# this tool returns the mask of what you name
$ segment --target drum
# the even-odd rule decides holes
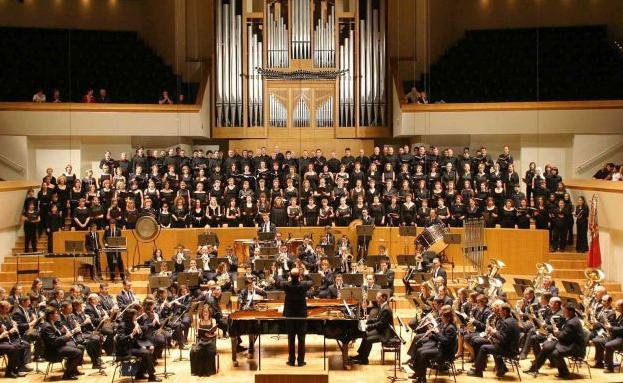
[[[421,245],[425,251],[432,251],[438,254],[445,250],[448,245],[444,240],[444,235],[449,234],[449,230],[447,227],[440,225],[434,225],[424,229],[422,233],[416,237],[416,244]]]

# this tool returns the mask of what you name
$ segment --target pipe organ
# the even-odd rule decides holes
[[[215,103],[214,118],[215,128],[240,128],[255,135],[268,136],[272,128],[320,128],[327,132],[340,132],[340,128],[386,127],[388,116],[386,84],[387,73],[386,52],[387,0],[215,0],[215,56],[212,82]],[[223,129],[216,136],[236,138],[240,137],[240,129],[228,136],[227,130]]]

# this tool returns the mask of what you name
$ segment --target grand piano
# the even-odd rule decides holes
[[[348,358],[348,346],[350,342],[358,337],[362,337],[364,333],[359,330],[359,322],[363,318],[359,318],[358,302],[354,300],[326,299],[307,299],[308,314],[307,318],[296,318],[288,317],[287,320],[304,320],[308,322],[308,334],[315,334],[323,336],[323,366],[326,370],[326,339],[336,340],[341,351],[343,364],[345,369],[349,369]],[[286,334],[286,319],[282,313],[283,301],[265,301],[256,303],[252,310],[242,310],[234,312],[229,315],[229,330],[231,339],[233,365],[237,367],[237,337],[244,335],[256,336],[258,343],[258,369],[261,369],[261,337],[265,334]]]

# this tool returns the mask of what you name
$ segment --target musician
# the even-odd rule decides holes
[[[437,287],[437,294],[435,297],[436,300],[440,300],[443,307],[444,305],[452,306],[453,302],[453,299],[449,296],[447,288],[445,285],[441,285]]]
[[[603,333],[605,328],[605,324],[608,323],[612,326],[616,321],[616,313],[612,306],[612,297],[606,294],[601,297],[602,308],[593,318],[589,318],[589,322],[592,326],[589,337],[589,341],[591,341],[595,338],[601,333]]]
[[[312,286],[311,280],[300,280],[301,276],[298,268],[292,268],[288,282],[282,283],[281,287],[285,292],[285,297],[283,313],[284,317],[307,318],[307,309],[306,298],[307,292]],[[298,356],[297,360],[298,366],[303,366],[306,364],[305,359],[305,340],[307,329],[307,322],[304,320],[287,320],[288,346],[288,359],[287,364],[294,367],[295,357],[295,337],[298,341]]]
[[[372,274],[367,274],[365,278],[364,285],[363,283],[362,288],[363,296],[366,297],[368,292],[368,291],[381,289],[381,286],[375,283],[374,275]]]
[[[391,295],[393,295],[394,289],[394,284],[395,274],[394,270],[390,269],[389,261],[386,259],[384,259],[380,261],[379,265],[379,269],[377,273],[378,275],[382,275],[386,278],[387,282],[387,286],[382,286],[388,288],[391,290]]]
[[[353,363],[367,365],[370,352],[373,344],[380,342],[387,342],[394,336],[393,331],[391,327],[393,323],[393,314],[388,302],[389,297],[387,293],[378,292],[376,296],[376,300],[379,307],[379,312],[378,317],[367,319],[365,331],[366,330],[356,356],[349,360]]]
[[[229,326],[227,319],[223,315],[220,305],[221,303],[222,291],[220,286],[216,286],[212,289],[211,294],[205,296],[204,300],[206,305],[210,307],[211,313],[218,327],[223,332],[223,336],[227,336]]]
[[[186,253],[184,247],[180,245],[179,244],[176,248],[176,252],[172,257],[171,261],[172,260],[174,264],[174,270],[171,270],[176,273],[183,272],[184,270],[184,262],[186,259]]]
[[[123,310],[129,305],[133,303],[137,303],[138,301],[136,294],[132,290],[132,282],[129,280],[123,280],[123,288],[121,292],[117,295],[116,300],[118,307]]]
[[[429,330],[431,332],[425,337],[426,341],[417,351],[410,367],[416,372],[409,378],[414,379],[418,383],[422,383],[426,381],[426,371],[431,361],[452,360],[456,347],[457,339],[456,341],[457,328],[454,322],[454,315],[451,306],[446,305],[441,308],[440,313],[441,322],[438,327],[434,327]]]
[[[483,294],[479,294],[477,298],[478,304],[477,308],[471,313],[471,318],[469,322],[473,324],[473,332],[464,332],[464,344],[471,356],[472,360],[475,360],[477,356],[481,346],[487,343],[487,339],[483,336],[487,326],[492,326],[495,319],[496,321],[496,315],[492,310],[499,303],[495,301],[490,310],[488,306],[488,297]]]
[[[11,315],[12,305],[4,300],[0,302],[0,352],[6,353],[8,357],[7,366],[4,377],[13,378],[24,376],[22,373],[33,371],[25,365],[30,362],[31,358],[30,344],[27,341],[23,340],[19,331],[19,325],[12,319]]]
[[[252,310],[256,302],[264,299],[267,295],[265,291],[256,286],[256,278],[245,279],[245,289],[241,290],[238,299],[238,310]],[[249,345],[248,350],[251,357],[254,355],[254,344],[257,337],[253,334],[249,334]],[[241,344],[241,340],[238,336],[238,345],[239,351],[245,348]]]
[[[616,305],[617,314],[612,322],[608,321],[604,324],[605,334],[592,339],[595,346],[595,365],[592,367],[601,368],[605,368],[604,373],[614,373],[614,367],[613,357],[614,351],[619,351],[623,350],[623,300],[617,300]]]
[[[110,313],[119,309],[115,299],[109,294],[109,288],[107,283],[100,283],[98,296],[99,302],[101,306],[106,312]]]
[[[558,297],[553,297],[548,293],[543,293],[539,299],[539,305],[538,309],[534,310],[535,316],[532,320],[534,327],[526,334],[525,341],[523,348],[519,356],[520,359],[526,359],[531,347],[536,358],[541,353],[541,346],[547,339],[547,335],[540,331],[537,327],[538,320],[544,331],[548,334],[553,334],[553,326],[552,321],[556,322],[557,326],[562,326],[564,319],[562,308],[562,300]]]
[[[511,314],[511,307],[504,302],[494,306],[494,313],[499,318],[495,327],[488,326],[485,331],[490,340],[490,344],[485,344],[480,347],[474,366],[468,373],[470,376],[483,377],[483,371],[486,367],[488,356],[493,355],[495,363],[496,373],[497,378],[505,375],[508,370],[503,361],[503,357],[511,357],[517,354],[518,350],[520,334],[520,329],[516,320]]]
[[[64,299],[65,295],[64,290],[60,289],[53,290],[52,297],[48,302],[48,306],[51,306],[56,308],[60,308],[61,303]]]
[[[109,273],[110,273],[110,280],[114,282],[116,276],[115,272],[115,268],[119,269],[120,276],[122,280],[125,280],[125,270],[122,257],[120,252],[107,251],[106,253]],[[116,227],[116,221],[113,219],[109,219],[109,226],[104,232],[104,243],[106,248],[108,245],[108,238],[113,237],[121,237],[121,230]]]
[[[543,284],[542,291],[550,294],[554,297],[558,297],[559,295],[559,291],[558,287],[555,286],[554,282],[551,277],[552,276],[544,276],[543,280]]]
[[[157,296],[158,303],[152,299],[145,299],[142,306],[143,313],[138,315],[137,319],[137,323],[141,329],[141,335],[138,340],[141,347],[153,347],[153,358],[156,360],[161,358],[168,343],[169,344],[172,337],[170,332],[165,329],[169,321],[172,314],[171,306],[164,302],[159,288]],[[139,305],[129,307],[136,307],[140,312]],[[164,293],[165,297],[167,293],[165,289]]]
[[[137,310],[130,308],[124,314],[116,336],[117,340],[117,346],[116,355],[122,357],[128,355],[136,356],[139,360],[139,367],[135,379],[143,379],[145,373],[148,373],[148,382],[161,382],[160,378],[156,377],[155,372],[153,354],[153,346],[143,347],[139,344],[138,340],[142,332],[142,330],[137,322]]]
[[[112,312],[110,316],[105,309],[100,305],[99,296],[96,294],[90,294],[84,309],[84,314],[89,317],[95,330],[102,334],[103,340],[102,348],[104,349],[107,355],[112,355],[114,348],[114,339],[115,329],[114,322],[111,320]]]
[[[561,329],[554,328],[553,334],[556,339],[544,342],[541,352],[528,370],[523,372],[536,375],[547,359],[553,361],[558,370],[557,378],[567,378],[570,374],[564,359],[565,356],[571,356],[584,357],[586,352],[586,341],[587,337],[582,327],[581,319],[576,315],[576,309],[575,305],[571,303],[567,303],[563,310],[563,314],[566,320]]]
[[[288,275],[294,264],[294,258],[288,251],[287,245],[280,246],[276,261],[278,269],[277,272],[279,276]]]
[[[331,232],[332,230],[331,226],[325,226],[325,232],[322,236],[320,240],[320,244],[324,246],[329,245],[335,245],[335,235]],[[306,225],[309,226],[315,226],[313,225]]]
[[[19,299],[19,305],[15,306],[12,313],[11,318],[17,325],[17,327],[21,339],[34,344],[34,358],[37,359],[40,357],[42,349],[42,345],[38,327],[39,322],[44,317],[38,317],[39,312],[35,304],[31,308],[31,297],[27,295],[22,295]]]
[[[216,374],[216,337],[217,323],[213,316],[210,306],[204,305],[199,313],[197,335],[197,340],[190,353],[191,374],[194,376],[208,376]]]
[[[341,273],[336,273],[334,283],[329,286],[326,290],[326,295],[325,293],[323,297],[321,292],[321,298],[337,299],[341,299],[341,290],[348,286],[343,283],[343,277]]]
[[[101,279],[102,278],[101,265],[99,259],[99,253],[101,248],[100,244],[99,235],[97,232],[97,223],[92,223],[89,228],[89,230],[85,236],[85,248],[88,252],[93,253],[93,260],[97,277]]]
[[[269,214],[263,214],[262,217],[262,222],[259,227],[259,232],[262,233],[276,233],[276,228],[275,224],[270,221],[270,218]]]
[[[317,270],[317,263],[318,259],[315,251],[312,246],[311,240],[309,236],[305,236],[303,244],[299,246],[298,253],[299,258],[305,266],[308,271],[313,272]]]
[[[433,278],[442,277],[444,281],[444,284],[447,284],[447,273],[443,268],[441,264],[440,259],[436,257],[436,258],[433,259],[431,270],[431,277]]]
[[[429,227],[437,225],[443,225],[443,221],[441,219],[438,215],[436,209],[430,209],[429,211],[429,215],[425,218],[424,225],[425,227]]]
[[[77,376],[85,374],[78,371],[78,366],[82,365],[83,357],[83,350],[78,347],[72,339],[73,335],[70,331],[61,331],[59,319],[59,314],[56,308],[52,307],[47,309],[45,316],[45,320],[42,325],[40,331],[44,346],[44,356],[46,360],[57,360],[61,358],[66,358],[65,370],[61,380],[78,380]]]
[[[102,351],[102,338],[99,334],[94,334],[95,328],[90,317],[86,315],[83,309],[83,305],[81,301],[74,301],[71,306],[62,308],[62,314],[73,328],[80,328],[80,333],[76,335],[79,345],[84,347],[91,360],[93,369],[102,369],[101,353]]]
[[[365,260],[368,254],[369,244],[371,240],[371,236],[358,236],[357,241],[357,245],[360,252],[361,250],[362,258]],[[362,225],[374,227],[375,223],[374,224],[374,219],[369,213],[368,209],[364,208],[362,211],[362,218],[361,216]]]

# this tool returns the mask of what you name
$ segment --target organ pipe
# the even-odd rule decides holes
[[[242,94],[242,50],[241,37],[242,19],[239,0],[217,0],[216,41],[216,74],[217,90],[216,95],[217,119],[217,126],[242,126],[242,107],[243,103]]]
[[[365,12],[360,12],[360,29],[359,33],[360,63],[360,118],[359,125],[364,126],[382,126],[385,122],[385,83],[384,79],[386,66],[385,49],[386,40],[385,29],[385,13],[384,4],[380,1],[373,5],[373,0],[364,0],[365,6]]]
[[[328,5],[325,7],[321,7],[314,32],[314,66],[322,68],[329,67],[335,67],[335,12],[334,5]]]
[[[263,126],[263,81],[258,69],[263,67],[263,43],[261,40],[261,30],[257,24],[249,23],[247,27],[248,49],[247,59],[248,87],[248,126]]]

